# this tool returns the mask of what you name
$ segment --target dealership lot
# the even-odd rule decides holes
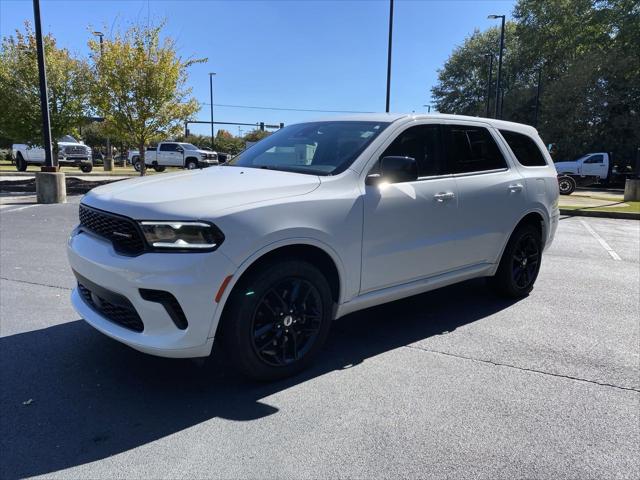
[[[311,370],[291,379],[270,384],[250,384],[229,372],[224,359],[215,357],[204,363],[144,356],[101,335],[78,318],[68,300],[74,280],[66,262],[65,240],[76,221],[79,196],[62,205],[35,205],[31,196],[7,196],[0,198],[0,386],[0,477],[123,478],[237,478],[417,477],[498,478],[636,478],[640,477],[640,367],[639,363],[640,221],[563,217],[555,242],[544,258],[538,283],[530,296],[515,303],[494,298],[481,281],[469,282],[354,314],[336,323],[322,358]]]

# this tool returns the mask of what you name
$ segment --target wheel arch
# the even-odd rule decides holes
[[[527,212],[518,221],[504,242],[500,251],[500,255],[497,259],[495,268],[497,269],[505,249],[515,231],[523,225],[527,224],[531,224],[540,231],[543,249],[546,242],[549,226],[549,220],[542,211],[536,209]]]
[[[334,315],[341,300],[344,296],[344,267],[337,253],[329,246],[319,241],[309,238],[296,238],[277,242],[261,249],[242,262],[233,275],[222,296],[215,314],[210,337],[214,336],[222,319],[231,294],[244,278],[252,272],[261,267],[282,258],[294,258],[308,261],[319,269],[326,277],[330,287],[334,305]]]
[[[191,156],[187,157],[186,157],[184,161],[185,162],[185,166],[189,161],[195,161],[197,165],[198,162],[199,164],[199,159],[195,157]]]

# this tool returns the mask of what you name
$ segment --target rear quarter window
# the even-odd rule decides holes
[[[511,149],[519,163],[525,167],[546,166],[547,164],[544,156],[535,141],[530,137],[526,135],[506,130],[500,130],[501,134]]]

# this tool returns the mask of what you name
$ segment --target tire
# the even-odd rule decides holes
[[[92,171],[93,167],[94,166],[90,163],[86,163],[88,164],[81,164],[80,169],[83,173],[88,173]]]
[[[224,351],[238,371],[248,377],[263,381],[274,380],[290,376],[306,368],[317,356],[327,338],[332,318],[333,302],[329,285],[323,274],[314,266],[308,262],[296,260],[286,260],[268,264],[251,273],[234,287],[225,308],[220,329],[220,337]]]
[[[165,171],[166,167],[164,166],[158,165],[157,162],[154,162],[153,169],[157,172],[161,172]]]
[[[540,231],[534,225],[526,224],[517,228],[513,233],[502,255],[498,269],[495,275],[491,280],[492,285],[499,294],[511,298],[520,298],[528,295],[532,290],[540,269],[542,252],[542,243]]]
[[[135,170],[135,171],[140,172],[141,168],[141,165],[139,157],[133,157],[132,159],[132,163]]]
[[[185,168],[191,170],[191,169],[195,169],[198,167],[198,163],[197,160],[192,159],[188,159],[185,164]]]
[[[569,195],[575,191],[576,187],[576,183],[574,179],[570,177],[565,175],[558,178],[559,190],[560,195]]]
[[[16,167],[17,171],[23,172],[27,170],[27,163],[23,158],[21,153],[18,153],[16,157]]]

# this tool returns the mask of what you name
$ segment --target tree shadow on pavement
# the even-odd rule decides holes
[[[238,421],[249,421],[278,413],[278,409],[261,401],[265,397],[327,373],[349,367],[353,368],[366,359],[482,319],[510,306],[514,302],[496,298],[488,292],[482,280],[474,280],[352,314],[336,322],[323,353],[314,366],[296,377],[268,384],[253,383],[238,377],[218,354],[201,366],[190,360],[171,360],[144,355],[105,337],[80,320],[0,339],[0,423],[0,477],[5,479],[45,474],[99,460],[135,448],[216,417]]]

